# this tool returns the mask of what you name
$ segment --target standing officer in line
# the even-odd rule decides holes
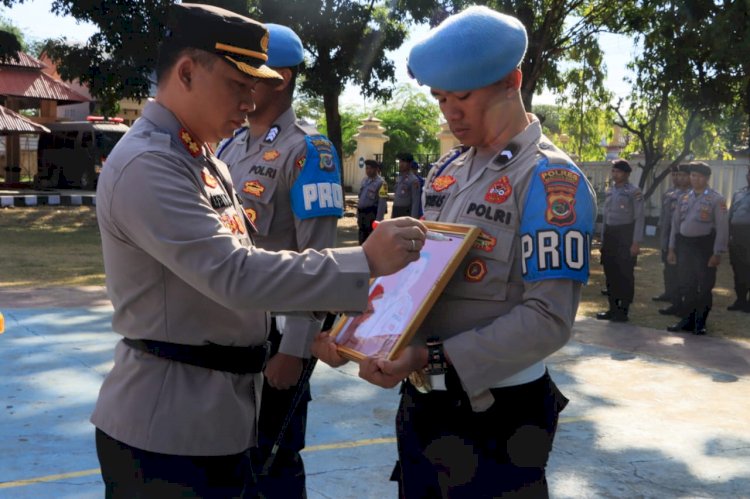
[[[343,214],[343,199],[340,184],[340,165],[333,144],[313,128],[298,121],[292,108],[296,79],[304,59],[302,42],[289,27],[268,23],[269,40],[266,65],[281,75],[284,79],[260,82],[254,90],[255,109],[247,114],[248,127],[243,127],[220,146],[217,156],[229,166],[231,175],[248,217],[253,221],[258,232],[254,237],[256,246],[270,251],[332,248],[336,246],[337,221]],[[264,372],[263,402],[259,418],[258,449],[254,456],[254,469],[260,470],[268,458],[297,391],[305,392],[296,408],[268,474],[258,476],[254,496],[273,498],[306,497],[304,464],[300,452],[304,447],[308,403],[311,398],[309,383],[298,387],[305,360],[310,358],[309,344],[321,329],[320,321],[297,315],[272,318],[270,332],[271,356]],[[313,192],[308,186],[330,185],[327,192],[320,190]]]
[[[692,331],[698,335],[705,335],[707,318],[712,306],[712,290],[715,284],[717,268],[721,261],[721,255],[727,252],[728,236],[728,226],[726,202],[720,194],[707,186],[712,169],[704,162],[691,162],[690,167],[690,178],[692,190],[680,198],[673,217],[670,235],[668,262],[679,266],[680,286],[679,314],[682,318],[679,322],[667,328],[670,332],[683,331]]]
[[[750,291],[750,166],[746,175],[747,186],[733,194],[731,206],[729,212],[729,254],[734,276],[734,287],[736,295],[736,301],[731,305],[726,310],[750,312],[750,299],[748,295]]]
[[[673,168],[671,175],[673,188],[664,193],[659,221],[660,230],[661,255],[664,266],[663,274],[665,287],[665,291],[662,295],[651,298],[655,301],[668,301],[671,305],[658,311],[661,315],[675,315],[679,310],[678,304],[679,292],[679,272],[676,265],[669,264],[667,260],[671,227],[671,221],[679,198],[689,190],[690,186],[689,166],[686,162]]]
[[[370,276],[392,273],[418,258],[424,239],[424,227],[415,220],[386,221],[363,247],[318,251],[274,253],[255,247],[225,164],[214,157],[208,145],[230,136],[253,108],[252,91],[260,79],[283,80],[279,74],[266,66],[268,33],[262,24],[218,7],[184,3],[170,6],[165,36],[159,49],[156,98],[145,106],[143,114],[112,151],[98,181],[97,208],[107,288],[113,307],[112,329],[125,338],[115,348],[114,366],[103,382],[91,420],[96,427],[96,445],[107,497],[240,497],[251,479],[248,452],[256,443],[256,418],[260,400],[270,311],[365,310]]]
[[[367,239],[373,230],[373,222],[378,221],[382,221],[387,211],[388,189],[387,183],[380,175],[380,165],[376,160],[369,159],[365,161],[365,167],[366,177],[362,180],[359,192],[357,211],[358,231],[358,237],[360,246]]]
[[[569,341],[583,283],[588,280],[588,261],[595,216],[595,193],[582,172],[544,136],[537,118],[525,112],[520,92],[522,77],[519,67],[527,46],[526,29],[518,19],[476,5],[450,17],[412,48],[407,66],[420,83],[429,85],[452,132],[462,143],[434,166],[425,183],[425,220],[463,223],[480,227],[481,234],[417,332],[411,345],[394,361],[370,358],[360,364],[360,376],[379,386],[392,387],[414,372],[404,384],[396,422],[400,466],[393,470],[404,498],[547,497],[545,469],[556,430],[558,415],[567,402],[547,373],[543,360]],[[329,338],[320,336],[313,347],[325,361],[335,365],[342,362]],[[424,377],[429,377],[431,390],[422,385]]]
[[[410,153],[401,153],[398,155],[399,165],[399,175],[396,180],[394,191],[394,198],[391,218],[410,216],[414,218],[419,218],[421,206],[421,197],[420,184],[418,179],[412,172],[411,167],[415,157]]]
[[[608,292],[609,308],[606,312],[597,313],[596,318],[602,320],[610,320],[616,322],[624,322],[628,320],[629,307],[634,297],[634,269],[639,251],[639,245],[642,240],[644,223],[643,198],[640,189],[628,182],[632,168],[625,159],[617,159],[612,162],[611,176],[614,183],[607,191],[604,206],[601,255]]]

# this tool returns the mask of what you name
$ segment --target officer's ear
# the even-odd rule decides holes
[[[176,84],[186,90],[190,90],[192,81],[196,67],[196,62],[189,55],[181,55],[178,59],[174,67],[174,74],[177,80]]]
[[[276,91],[281,91],[287,88],[291,83],[293,76],[293,71],[289,68],[272,68],[283,77],[283,81],[277,83],[272,87]]]

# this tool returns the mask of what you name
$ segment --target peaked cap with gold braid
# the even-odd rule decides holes
[[[172,48],[194,48],[217,54],[242,72],[254,77],[268,79],[283,79],[278,73],[266,66],[269,36],[268,31],[263,24],[246,17],[224,9],[210,5],[183,3],[170,5],[166,32],[162,44],[170,44]]]

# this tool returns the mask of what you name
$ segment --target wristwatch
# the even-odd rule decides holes
[[[445,377],[448,367],[443,348],[443,342],[437,337],[431,337],[426,340],[426,344],[428,351],[428,363],[424,370],[429,380],[432,390],[446,390]]]

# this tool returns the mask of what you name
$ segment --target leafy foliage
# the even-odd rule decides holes
[[[28,47],[20,30],[7,19],[0,16],[0,63],[8,61],[15,58],[16,53],[20,51],[26,51]]]

